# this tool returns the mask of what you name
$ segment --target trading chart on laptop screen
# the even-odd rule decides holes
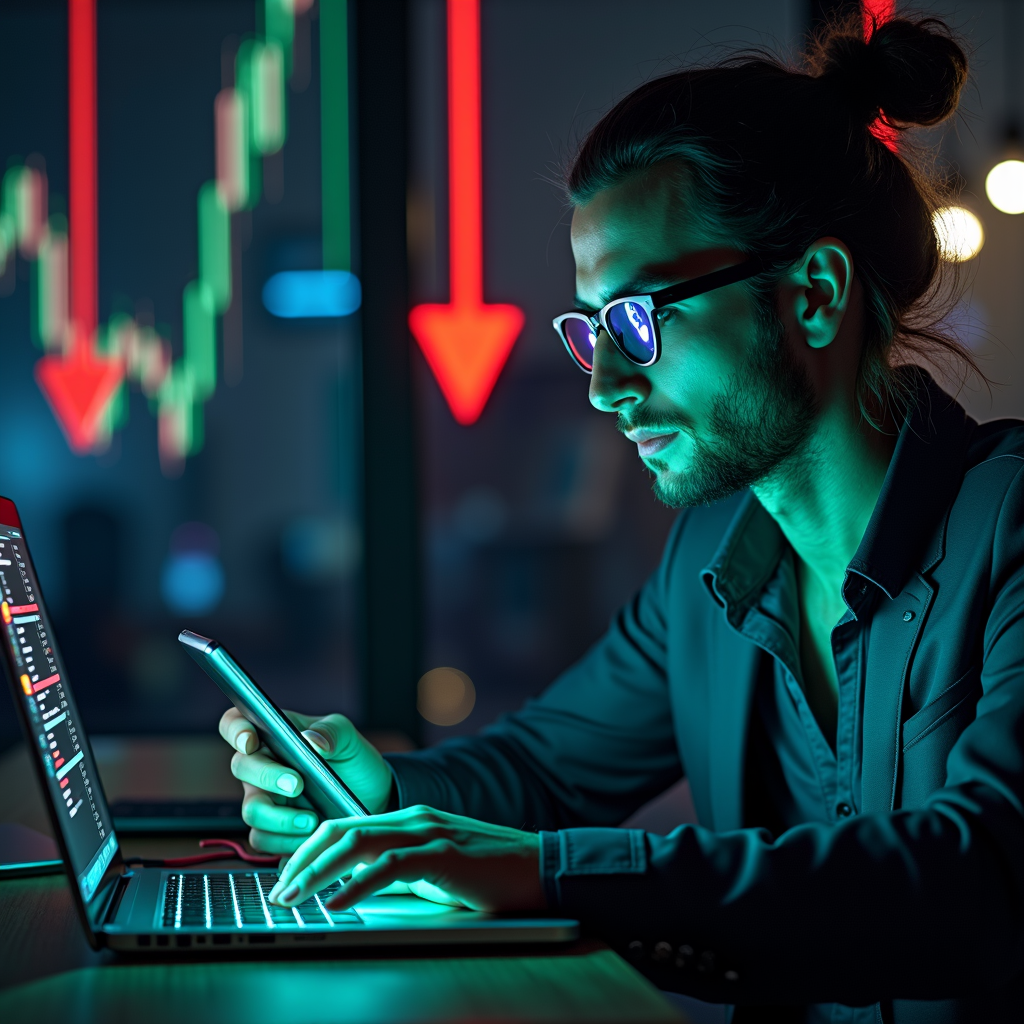
[[[46,610],[39,596],[35,574],[22,534],[18,528],[0,523],[0,625],[12,655],[11,660],[39,756],[43,763],[48,789],[84,900],[91,898],[117,848],[111,820],[98,780],[98,775],[83,731]]]

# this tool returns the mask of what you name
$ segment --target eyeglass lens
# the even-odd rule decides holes
[[[596,334],[589,321],[571,316],[562,322],[562,328],[574,355],[581,365],[588,370],[593,369],[593,354],[596,343]]]
[[[606,315],[606,321],[616,342],[631,359],[642,365],[650,363],[655,354],[655,331],[653,323],[646,309],[640,304],[627,301],[616,304],[609,309]]]

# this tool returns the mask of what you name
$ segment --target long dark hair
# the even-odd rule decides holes
[[[948,190],[900,140],[900,154],[885,144],[884,134],[896,137],[908,126],[932,126],[953,115],[967,77],[967,58],[945,24],[936,18],[897,18],[877,26],[865,42],[859,17],[827,26],[814,40],[801,68],[793,68],[764,53],[738,55],[713,65],[678,71],[647,82],[620,101],[587,134],[565,177],[570,202],[583,205],[600,191],[665,160],[675,159],[685,169],[679,182],[693,215],[711,235],[770,258],[765,274],[758,281],[766,300],[774,295],[774,283],[817,237],[836,236],[849,246],[865,294],[866,332],[858,379],[858,398],[863,415],[877,426],[888,403],[907,401],[898,367],[917,354],[932,360],[950,358],[984,378],[969,351],[941,323],[956,298],[955,288],[944,287],[932,214],[949,200]]]

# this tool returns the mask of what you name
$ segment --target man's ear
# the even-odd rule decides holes
[[[833,342],[837,336],[849,305],[853,283],[854,267],[851,253],[843,242],[835,238],[823,238],[816,241],[809,247],[797,268],[791,272],[791,295],[797,328],[802,334],[808,346],[817,349],[824,348]]]

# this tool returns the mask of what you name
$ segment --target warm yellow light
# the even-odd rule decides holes
[[[984,244],[984,231],[980,220],[975,214],[963,207],[957,206],[947,206],[937,210],[933,216],[933,224],[936,234],[941,258],[950,262],[964,262],[977,256]]]
[[[441,667],[430,670],[419,680],[417,705],[420,713],[425,719],[435,725],[450,726],[460,723],[472,712],[476,697],[474,684],[468,675],[454,668]]]
[[[985,186],[987,195],[992,204],[1000,211],[1009,214],[1024,214],[1024,160],[1010,159],[996,164],[987,175]]]

